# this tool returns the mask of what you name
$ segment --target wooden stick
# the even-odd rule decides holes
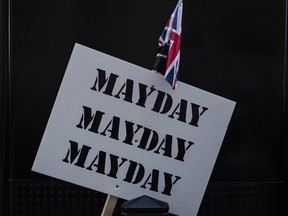
[[[112,216],[113,214],[113,212],[117,203],[118,199],[119,198],[108,194],[106,200],[105,204],[103,208],[101,216]]]

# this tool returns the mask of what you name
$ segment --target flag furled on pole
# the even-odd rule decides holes
[[[179,72],[180,54],[181,33],[182,27],[182,21],[183,1],[179,0],[179,1],[174,10],[164,29],[159,39],[158,46],[158,53],[156,57],[156,60],[154,64],[153,70],[160,73],[164,75],[164,79],[169,82],[173,89],[176,89],[177,85],[177,81]]]

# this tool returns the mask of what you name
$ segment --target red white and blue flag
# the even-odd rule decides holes
[[[176,6],[161,35],[159,39],[158,46],[158,52],[154,66],[152,70],[159,72],[164,75],[164,79],[169,82],[173,89],[176,89],[177,85],[177,81],[179,73],[180,53],[181,34],[182,26],[182,20],[183,2],[184,1],[180,0]]]

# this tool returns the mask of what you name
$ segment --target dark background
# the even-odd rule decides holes
[[[227,98],[237,102],[236,107],[218,158],[199,214],[204,215],[270,215],[284,215],[287,190],[287,173],[286,76],[286,10],[286,3],[282,0],[213,0],[192,1],[184,0],[180,72],[179,80],[186,83]],[[61,0],[24,1],[12,0],[10,10],[10,31],[4,28],[1,34],[4,38],[1,43],[4,49],[9,43],[10,51],[2,54],[3,65],[8,62],[5,56],[10,58],[10,68],[2,68],[4,73],[1,77],[2,90],[1,99],[1,120],[2,149],[5,154],[5,178],[9,180],[9,190],[5,190],[9,195],[9,215],[36,215],[43,211],[50,215],[57,215],[50,205],[63,206],[64,200],[70,203],[71,196],[65,197],[65,193],[74,190],[74,186],[40,174],[32,172],[31,168],[72,50],[76,42],[151,70],[155,58],[158,39],[177,2],[176,0],[133,1]],[[61,195],[41,194],[51,186],[57,194],[62,184],[69,188]],[[10,2],[2,0],[2,11],[8,11],[5,5]],[[77,188],[77,193],[88,193],[87,189]],[[85,215],[88,211],[86,207],[77,214]],[[93,199],[105,196],[102,194],[93,194]],[[38,211],[26,207],[38,205]],[[5,40],[5,32],[10,33],[10,39]],[[32,189],[38,186],[38,194]],[[51,204],[52,198],[59,201]],[[233,208],[239,210],[232,214]],[[64,198],[59,202],[60,195]],[[44,204],[46,209],[41,209]]]

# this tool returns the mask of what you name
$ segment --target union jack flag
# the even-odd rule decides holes
[[[182,27],[182,18],[183,2],[184,1],[180,0],[176,6],[161,35],[159,39],[158,46],[158,53],[156,57],[156,60],[154,64],[153,70],[159,72],[164,75],[164,79],[169,82],[173,89],[176,89],[177,85],[177,81],[179,72],[180,54],[181,33]]]

